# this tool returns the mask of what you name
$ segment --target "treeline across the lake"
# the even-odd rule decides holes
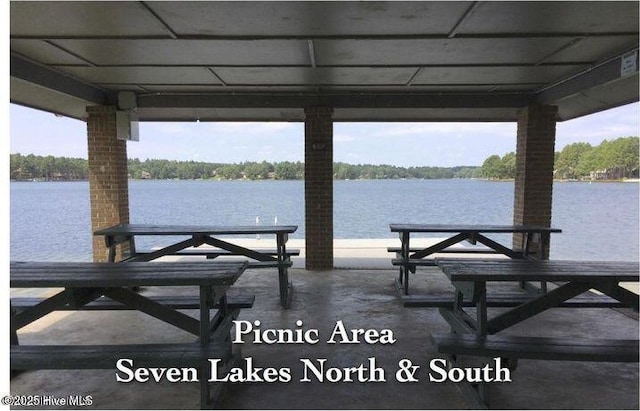
[[[304,178],[304,162],[247,162],[232,164],[150,159],[142,161],[138,159],[128,159],[129,177],[135,179],[208,179],[231,180],[245,179],[252,180],[299,180]],[[605,140],[598,146],[594,147],[587,143],[575,143],[567,146],[555,156],[555,177],[561,179],[607,179],[638,178],[638,137],[625,137],[610,141]],[[449,167],[401,167],[389,165],[381,165],[334,163],[334,178],[340,180],[373,179],[433,179],[466,178],[509,179],[515,178],[516,153],[509,153],[503,156],[493,155],[486,159],[481,167],[471,166]],[[33,180],[52,181],[87,180],[89,175],[88,164],[86,159],[48,156],[24,155],[18,154],[10,154],[10,179],[21,181]]]
[[[210,163],[204,162],[149,159],[143,161],[136,159],[128,159],[129,177],[135,179],[208,179],[231,180],[245,179],[252,180],[300,180],[304,178],[304,162],[245,162],[237,164]],[[75,158],[11,154],[10,159],[11,180],[42,180],[47,181],[80,180],[88,179],[88,165],[87,160]],[[334,177],[341,180],[356,179],[386,179],[419,178],[430,179],[479,177],[478,173],[479,167],[401,167],[389,165],[353,165],[339,162],[334,164]]]
[[[588,143],[580,142],[567,145],[559,152],[555,152],[554,167],[554,178],[561,180],[618,180],[628,178],[638,178],[639,162],[639,137],[622,137],[611,141],[605,140],[598,146],[592,146]],[[512,152],[503,156],[493,155],[487,158],[480,169],[480,173],[483,178],[494,179],[513,179],[515,175],[516,155]]]

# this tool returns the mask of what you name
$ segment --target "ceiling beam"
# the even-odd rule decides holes
[[[536,67],[543,65],[544,63],[552,57],[556,56],[564,51],[573,47],[578,43],[585,39],[583,37],[572,39],[572,40],[553,51],[536,62],[534,65]]]
[[[116,94],[91,85],[57,71],[50,69],[14,54],[10,54],[10,76],[65,94],[84,100],[91,103],[100,105],[113,104],[117,101]]]
[[[215,71],[212,67],[207,67],[207,69],[220,83],[224,86],[228,86],[228,85]]]
[[[266,94],[236,91],[227,93],[189,94],[185,93],[138,95],[138,108],[301,108],[313,106],[327,106],[337,108],[362,108],[366,109],[379,108],[490,108],[509,107],[524,107],[532,101],[532,96],[528,93],[425,93],[416,92],[406,93],[382,92],[322,92],[270,93]]]
[[[338,34],[334,35],[324,34],[282,34],[216,35],[209,34],[187,35],[179,35],[174,33],[165,35],[75,35],[69,34],[61,35],[57,34],[25,35],[10,35],[10,40],[158,40],[167,39],[190,40],[203,40],[246,41],[263,40],[448,40],[450,33],[434,34],[423,34],[419,33],[409,34]],[[593,38],[604,37],[637,37],[638,32],[631,31],[627,32],[599,32],[595,33],[575,32],[542,32],[524,33],[520,32],[510,33],[468,33],[464,34],[456,33],[454,39],[523,39],[577,37]]]
[[[471,68],[525,68],[532,67],[532,64],[524,63],[451,63],[435,64],[423,63],[425,64],[413,63],[357,64],[323,64],[319,65],[315,61],[315,65],[307,64],[216,64],[198,63],[200,64],[162,64],[156,63],[152,64],[144,63],[129,64],[125,63],[121,64],[106,64],[94,65],[91,67],[110,68],[127,68],[131,67],[150,68],[210,68],[214,69],[225,68],[271,68],[275,69],[286,68],[393,68]],[[571,61],[569,62],[543,62],[539,64],[535,64],[536,67],[560,67],[583,66],[592,64],[592,61]],[[52,64],[49,66],[63,69],[69,67],[86,67],[90,64],[71,64],[62,63],[58,64]]]
[[[78,60],[82,61],[87,65],[91,67],[97,67],[97,65],[91,61],[78,54],[73,52],[51,40],[45,40],[44,43],[46,43],[51,46],[73,57]]]
[[[474,1],[468,8],[460,19],[456,23],[450,31],[447,36],[447,37],[451,38],[455,37],[459,28],[461,28],[465,21],[467,21],[473,13],[479,6],[480,2]]]
[[[591,67],[579,73],[542,89],[537,92],[536,101],[542,104],[553,104],[566,97],[580,93],[591,88],[634,75],[638,77],[638,48],[628,53],[625,53],[602,63]],[[636,57],[631,57],[635,62],[635,66],[631,65],[631,70],[623,73],[622,68],[624,56],[632,56],[634,52]]]
[[[149,6],[147,2],[142,1],[138,2],[138,3],[142,9],[150,15],[156,20],[172,39],[177,39],[178,37],[177,33]]]

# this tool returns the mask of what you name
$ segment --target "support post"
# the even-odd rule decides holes
[[[306,249],[305,266],[307,270],[329,270],[333,268],[333,122],[332,117],[333,109],[326,107],[307,107],[305,111],[305,234]]]
[[[92,106],[87,108],[88,117],[87,122],[89,179],[91,218],[91,227],[92,231],[123,223],[129,223],[128,176],[126,141],[116,139],[116,106]],[[93,237],[93,261],[98,262],[108,261],[108,251],[102,237]],[[128,244],[119,245],[119,253],[128,252]]]
[[[519,114],[517,134],[516,169],[514,203],[514,225],[530,225],[550,227],[551,221],[554,158],[557,106],[531,105],[521,110]],[[513,249],[522,249],[524,242],[524,234],[516,233],[513,237]],[[544,258],[548,258],[549,252],[549,241],[546,241],[545,249],[541,254]],[[537,253],[539,249],[539,243],[533,243],[530,248],[531,254]]]

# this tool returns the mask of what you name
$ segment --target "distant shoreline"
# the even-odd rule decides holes
[[[498,179],[476,178],[466,178],[454,177],[452,178],[387,178],[367,179],[363,178],[355,179],[335,179],[332,181],[377,181],[412,180],[477,180],[489,182],[512,182],[516,179]],[[159,179],[147,178],[143,179],[137,178],[129,178],[128,181],[245,181],[249,182],[262,181],[268,182],[279,181],[304,181],[304,179],[249,179],[245,178],[237,179],[218,179],[214,178],[204,179],[180,179],[176,178],[172,179]],[[640,179],[635,178],[629,179],[588,180],[553,179],[553,183],[640,183]],[[10,182],[87,182],[89,179],[10,179]]]

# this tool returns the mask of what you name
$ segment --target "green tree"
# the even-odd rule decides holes
[[[483,177],[491,179],[495,179],[500,178],[501,161],[500,156],[496,155],[491,155],[484,161],[481,168]]]
[[[590,173],[585,159],[594,148],[588,143],[581,142],[579,143],[575,143],[565,146],[561,152],[557,153],[555,163],[556,177],[567,179],[575,179]]]

